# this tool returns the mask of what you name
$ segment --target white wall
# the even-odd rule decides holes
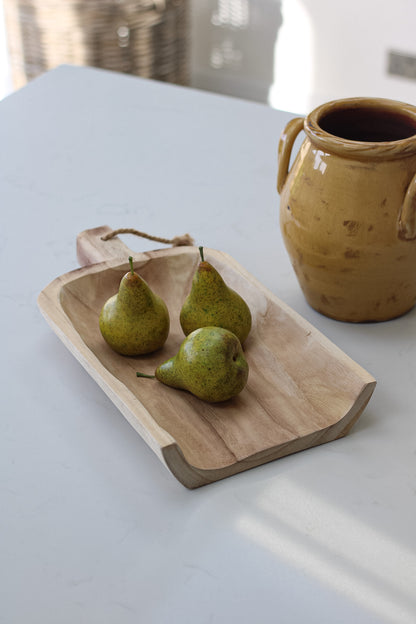
[[[416,103],[416,80],[390,76],[387,72],[388,50],[394,50],[416,56],[416,0],[244,0],[192,0],[193,48],[193,84],[198,87],[267,102],[274,107],[301,113],[306,113],[320,103],[337,98],[361,95],[387,97]],[[215,50],[223,50],[223,64],[215,66]],[[215,16],[222,11],[222,24]]]
[[[282,0],[282,11],[284,20],[275,51],[274,83],[270,103],[278,108],[310,110],[320,103],[331,99],[361,95],[387,97],[416,103],[416,81],[387,74],[389,50],[404,52],[416,57],[416,2],[412,0],[349,0],[345,3],[338,0]]]
[[[274,107],[298,113],[306,113],[320,103],[332,99],[357,95],[381,96],[416,103],[416,81],[387,74],[388,50],[394,50],[416,56],[416,0],[287,0],[190,0],[192,35],[192,84],[196,87],[267,103]],[[11,78],[7,58],[4,22],[0,10],[0,99],[12,90]]]

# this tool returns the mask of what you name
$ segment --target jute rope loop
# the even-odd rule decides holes
[[[177,236],[171,239],[150,235],[133,228],[118,228],[120,229],[113,230],[100,238],[104,241],[106,241],[111,239],[119,234],[131,234],[139,236],[146,239],[158,242],[165,244],[169,244],[173,246],[183,246],[194,245],[194,240],[189,234],[185,234],[181,236]]]

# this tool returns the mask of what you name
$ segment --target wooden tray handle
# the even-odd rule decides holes
[[[120,258],[124,260],[133,253],[117,236],[117,234],[125,233],[137,235],[143,238],[164,244],[175,246],[189,246],[195,244],[193,238],[188,234],[180,235],[170,239],[145,233],[133,228],[121,228],[113,231],[109,226],[101,226],[96,228],[86,230],[80,233],[77,238],[77,254],[78,260],[81,266],[86,266],[103,261]]]
[[[108,240],[104,241],[102,237],[112,232],[112,228],[106,225],[95,228],[86,230],[78,234],[77,239],[77,255],[78,261],[81,266],[86,266],[107,260],[118,258],[126,260],[128,256],[132,254],[131,250],[116,236]]]

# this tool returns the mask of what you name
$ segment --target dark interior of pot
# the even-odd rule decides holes
[[[363,107],[356,107],[352,108],[342,108],[323,114],[318,122],[321,129],[335,136],[349,140],[365,142],[381,142],[402,140],[416,135],[416,118],[390,109]]]

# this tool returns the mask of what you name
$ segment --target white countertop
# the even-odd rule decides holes
[[[292,115],[243,101],[93,69],[60,67],[0,102],[0,289],[2,326],[0,449],[0,624],[79,624],[101,622],[105,624],[209,624],[250,623],[413,624],[416,620],[416,388],[416,310],[390,323],[353,325],[336,322],[316,313],[306,304],[287,256],[279,232],[276,153],[280,133]],[[36,306],[37,295],[52,279],[77,267],[75,242],[78,231],[106,224],[112,227],[134,227],[166,238],[190,232],[198,244],[226,251],[274,293],[314,325],[376,378],[378,385],[366,410],[348,436],[195,490],[186,490],[168,471],[49,328]],[[122,239],[135,251],[154,249],[156,244],[129,236]]]

